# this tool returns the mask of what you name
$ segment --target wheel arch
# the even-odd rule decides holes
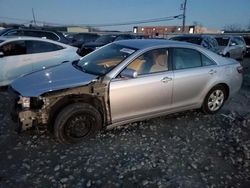
[[[207,93],[209,93],[209,91],[210,91],[214,88],[218,86],[222,86],[225,90],[226,91],[226,95],[225,99],[227,100],[229,98],[230,94],[230,88],[228,84],[223,82],[219,82],[221,83],[218,83],[214,85],[209,89]]]
[[[97,109],[100,113],[102,118],[102,123],[104,124],[106,121],[105,114],[105,110],[104,103],[98,98],[94,96],[87,94],[80,94],[82,95],[72,94],[74,95],[69,95],[64,97],[60,99],[51,107],[49,111],[48,126],[49,130],[53,131],[53,126],[56,118],[60,111],[70,104],[81,102],[82,103],[86,103],[91,105]]]

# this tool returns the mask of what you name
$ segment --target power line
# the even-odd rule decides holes
[[[129,25],[133,25],[147,23],[159,22],[166,21],[170,21],[176,19],[182,19],[183,14],[180,14],[180,15],[164,17],[158,18],[135,21],[114,23],[96,24],[74,24],[76,25],[69,24],[69,25],[73,26],[90,27],[99,27],[116,26]],[[34,16],[33,18],[34,22],[42,24],[53,25],[64,26],[68,25],[67,24],[63,24],[47,22],[36,20],[36,22]],[[31,20],[17,18],[5,17],[0,17],[0,18],[5,19],[20,21],[26,22],[30,22]]]

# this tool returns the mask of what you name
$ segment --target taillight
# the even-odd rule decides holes
[[[242,74],[244,70],[242,66],[238,66],[237,69],[238,73]]]

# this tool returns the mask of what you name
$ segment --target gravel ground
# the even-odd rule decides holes
[[[15,131],[15,124],[11,122],[7,109],[9,105],[7,92],[0,92],[0,187],[105,187],[109,188],[116,187],[239,187],[250,187],[250,72],[249,68],[245,73],[243,87],[238,94],[228,102],[217,115],[205,115],[198,111],[190,111],[171,115],[131,124],[108,131],[104,131],[95,138],[81,144],[69,146],[58,144],[48,132],[40,133],[34,132],[28,132],[18,135]],[[243,63],[247,67],[250,63],[250,58]]]

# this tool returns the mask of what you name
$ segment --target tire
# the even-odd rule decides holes
[[[224,87],[220,85],[219,85],[217,86],[216,86],[209,91],[204,100],[202,107],[203,112],[207,114],[213,114],[219,111],[222,107],[223,106],[227,96],[227,93]]]
[[[243,51],[239,59],[241,61],[245,60],[244,59],[244,53]]]
[[[57,116],[55,120],[54,127],[54,133],[55,137],[58,141],[62,143],[67,144],[77,143],[88,139],[96,135],[98,131],[102,128],[102,118],[100,113],[97,109],[90,105],[85,103],[74,103],[65,107]]]

